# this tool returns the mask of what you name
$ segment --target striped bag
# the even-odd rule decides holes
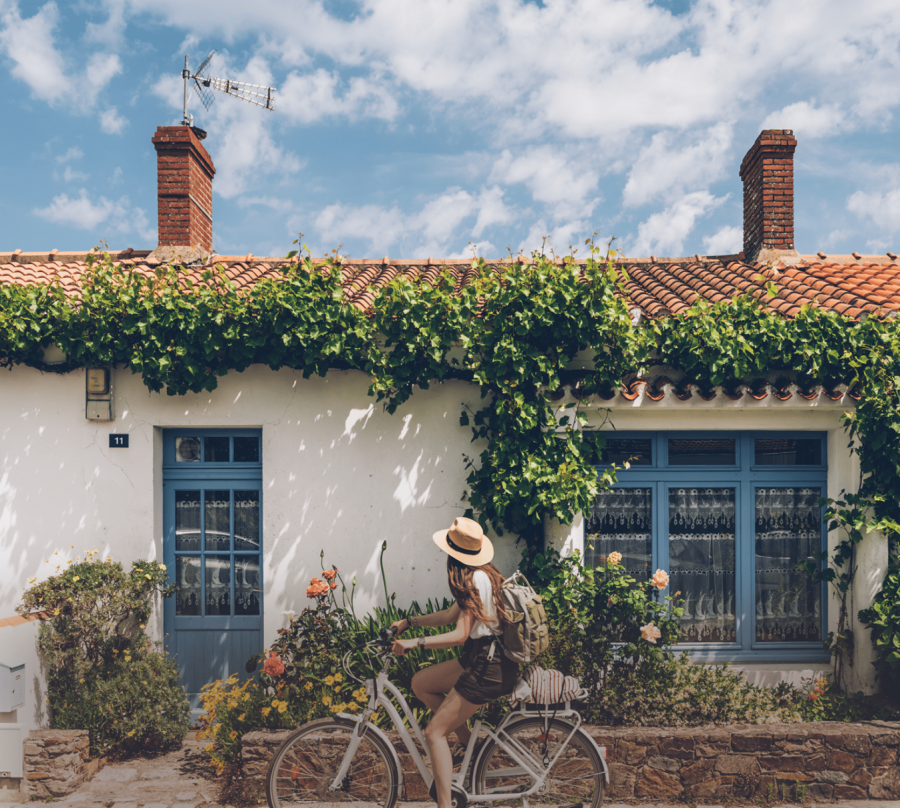
[[[536,665],[527,669],[510,698],[513,707],[520,703],[554,704],[572,700],[581,689],[579,681],[575,677],[566,676],[557,670],[546,670]]]

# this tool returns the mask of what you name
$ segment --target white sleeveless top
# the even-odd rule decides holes
[[[470,640],[496,635],[499,631],[499,622],[497,618],[495,605],[493,599],[492,585],[489,576],[482,570],[476,570],[473,574],[473,583],[479,594],[484,612],[489,619],[488,623],[476,619],[469,636]]]

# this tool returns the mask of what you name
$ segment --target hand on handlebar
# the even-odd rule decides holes
[[[404,640],[398,639],[393,642],[391,649],[392,653],[398,656],[404,656],[409,650],[415,646],[416,640],[414,639],[408,639]]]
[[[391,631],[398,636],[405,632],[409,627],[409,622],[406,618],[401,618],[401,619],[392,623],[389,629]]]

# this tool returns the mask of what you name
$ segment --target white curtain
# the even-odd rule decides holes
[[[686,634],[682,642],[732,642],[736,641],[735,595],[735,491],[731,488],[674,488],[669,490],[669,526],[670,582],[667,594],[677,595],[684,600],[682,624]]]
[[[756,642],[821,641],[820,589],[805,572],[797,569],[797,564],[813,558],[813,553],[821,549],[822,515],[817,501],[821,494],[820,488],[757,488],[755,497],[756,547]]]
[[[646,580],[652,572],[650,568],[652,559],[652,488],[619,488],[600,493],[595,500],[585,526],[585,560],[588,565],[593,566],[605,562],[606,557],[613,552],[620,552],[623,557],[621,563],[629,573],[639,580]]]

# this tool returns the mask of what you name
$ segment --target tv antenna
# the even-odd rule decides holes
[[[182,75],[184,82],[184,97],[183,126],[193,126],[193,116],[188,113],[188,102],[191,91],[190,83],[193,79],[193,90],[197,94],[207,111],[215,98],[210,90],[220,91],[272,111],[276,88],[215,77],[209,77],[209,65],[216,51],[212,50],[194,74],[190,73],[188,56],[186,55]]]

